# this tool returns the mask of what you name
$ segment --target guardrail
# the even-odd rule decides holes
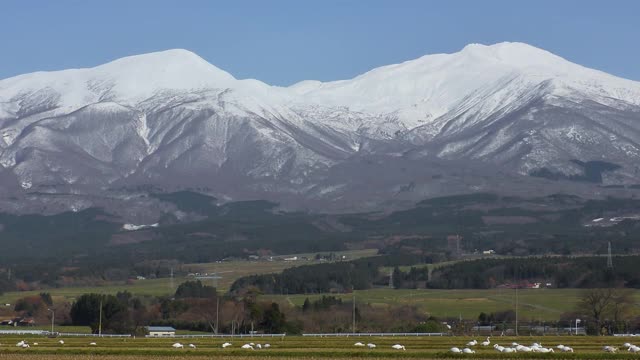
[[[302,334],[302,336],[313,337],[375,337],[395,337],[402,336],[400,337],[421,336],[448,336],[451,334],[439,332],[441,333],[339,333],[307,334]]]

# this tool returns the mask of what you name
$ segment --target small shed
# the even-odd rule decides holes
[[[152,337],[174,337],[175,335],[176,330],[172,327],[168,326],[148,326],[147,328],[149,335],[147,336]]]

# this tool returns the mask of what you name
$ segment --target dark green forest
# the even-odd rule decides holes
[[[241,278],[234,282],[231,287],[231,292],[236,292],[253,287],[259,289],[262,293],[275,294],[287,294],[341,292],[368,289],[377,284],[387,280],[380,277],[380,267],[386,266],[409,265],[428,261],[428,259],[413,255],[390,255],[386,256],[369,257],[351,261],[302,266],[286,269],[279,274],[254,275]]]
[[[97,208],[48,216],[0,214],[0,262],[0,277],[13,280],[0,282],[0,291],[13,289],[14,280],[37,281],[43,285],[56,286],[59,277],[122,280],[138,274],[155,277],[168,276],[171,266],[152,264],[157,260],[176,263],[199,263],[252,256],[334,251],[365,248],[377,249],[380,255],[417,255],[438,262],[492,249],[499,255],[515,256],[574,255],[604,254],[610,241],[616,254],[637,254],[640,235],[640,222],[631,217],[640,213],[640,200],[611,198],[591,201],[563,194],[529,198],[507,197],[482,193],[435,198],[417,202],[414,207],[389,213],[325,214],[281,211],[276,204],[264,201],[250,201],[219,204],[217,199],[196,192],[184,192],[151,195],[195,217],[194,221],[182,222],[172,214],[165,214],[157,228],[125,232],[117,218]],[[630,217],[602,226],[591,226],[594,218]],[[460,249],[452,249],[446,238],[453,235],[460,236]],[[352,286],[352,283],[339,282],[338,287]],[[317,288],[327,288],[326,283]]]
[[[430,276],[427,266],[412,266],[406,271],[400,270],[399,266],[420,263],[428,263],[429,259],[393,255],[373,257],[338,263],[301,266],[288,269],[279,274],[254,275],[238,279],[231,287],[231,292],[238,293],[247,289],[256,288],[263,293],[272,294],[286,294],[339,293],[367,289],[377,286],[388,286],[391,279],[393,288],[470,289],[484,289],[500,287],[524,287],[537,282],[545,286],[548,282],[552,288],[594,288],[617,287],[640,288],[640,272],[636,269],[640,256],[613,256],[614,268],[606,268],[606,257],[540,257],[483,259],[463,261],[434,269]],[[394,267],[391,277],[386,273],[381,272],[381,267]]]

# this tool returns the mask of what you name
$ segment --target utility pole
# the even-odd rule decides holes
[[[607,267],[608,269],[612,269],[613,267],[612,257],[611,242],[608,242],[608,248],[607,263]]]
[[[356,329],[356,305],[355,294],[355,290],[353,290],[353,303],[352,318],[353,316],[352,323],[352,333],[354,333],[355,335]]]
[[[219,298],[216,290],[216,321],[215,332],[216,336],[218,333],[219,325]]]
[[[515,331],[517,337],[518,335],[518,289],[519,285],[517,284],[516,283],[515,294]]]
[[[102,299],[100,300],[99,317],[99,330],[98,334],[100,338],[101,337],[102,325]]]
[[[54,331],[54,328],[55,314],[54,310],[50,309],[46,309],[49,311],[51,311],[52,315],[51,324],[51,332],[53,335]]]

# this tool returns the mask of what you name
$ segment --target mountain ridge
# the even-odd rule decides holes
[[[518,182],[525,189],[589,193],[589,186],[566,185],[566,179],[583,179],[581,163],[596,161],[614,164],[599,177],[604,185],[639,185],[640,135],[640,84],[577,65],[549,52],[521,43],[501,43],[493,45],[470,44],[457,53],[428,55],[401,63],[376,68],[351,79],[327,82],[305,81],[286,87],[272,86],[255,79],[237,79],[188,50],[177,49],[123,58],[93,68],[26,74],[0,81],[0,165],[22,190],[10,192],[9,198],[0,201],[0,209],[15,209],[23,196],[69,194],[69,202],[55,200],[58,207],[75,208],[105,203],[87,198],[120,199],[127,196],[115,190],[151,185],[173,190],[201,188],[221,199],[265,198],[293,203],[302,208],[320,202],[323,209],[344,202],[377,209],[391,202],[409,202],[436,195],[493,190],[497,187],[518,194]],[[474,170],[467,176],[459,176],[460,165]],[[557,181],[540,180],[529,175],[548,175]]]

